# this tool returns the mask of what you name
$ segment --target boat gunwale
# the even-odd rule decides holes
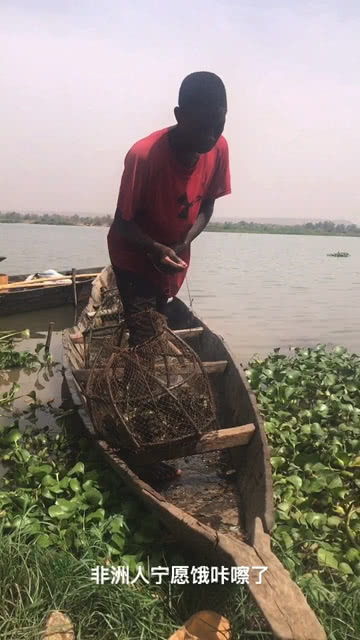
[[[30,274],[13,274],[15,275],[8,274],[9,284],[24,281]],[[98,272],[100,273],[104,269],[104,265],[99,267],[93,267],[89,268],[89,267],[82,269],[77,269],[75,270],[84,274]],[[67,277],[71,277],[72,273],[72,269],[68,269],[60,270],[54,269],[63,276]],[[61,279],[59,276],[59,280]]]

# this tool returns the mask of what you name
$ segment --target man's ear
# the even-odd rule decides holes
[[[177,105],[174,109],[174,115],[177,123],[179,124],[181,118],[181,114],[180,109]]]

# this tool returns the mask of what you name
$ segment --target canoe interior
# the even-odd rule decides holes
[[[226,360],[228,364],[224,372],[211,375],[210,382],[215,401],[219,426],[225,428],[250,423],[255,424],[256,430],[250,445],[223,452],[217,452],[177,459],[171,462],[182,472],[178,479],[160,491],[168,501],[194,516],[198,520],[222,532],[230,531],[237,536],[251,538],[255,517],[259,515],[267,532],[271,529],[273,515],[271,478],[266,441],[262,431],[261,419],[243,377],[222,340],[201,323],[181,301],[175,299],[169,306],[168,319],[169,325],[173,330],[203,327],[203,332],[189,339],[189,344],[203,361],[215,361]],[[82,345],[74,345],[69,341],[70,357],[72,368],[84,368]],[[247,456],[252,447],[254,451],[254,463],[247,463]],[[250,472],[257,482],[253,483],[245,475]],[[250,497],[246,495],[246,491],[253,491]]]

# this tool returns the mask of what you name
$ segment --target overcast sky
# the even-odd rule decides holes
[[[164,0],[1,0],[0,7],[0,115],[1,136],[0,155],[0,210],[35,210],[102,214],[114,212],[124,156],[131,143],[152,131],[172,124],[179,84],[186,74],[200,69],[217,72],[227,85],[229,110],[225,134],[230,145],[233,195],[219,200],[216,213],[223,217],[298,217],[346,219],[360,224],[359,169],[360,115],[360,3],[355,0],[253,0],[183,0],[177,3]]]

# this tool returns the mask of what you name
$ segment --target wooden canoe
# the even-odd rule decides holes
[[[219,458],[205,460],[197,455],[175,461],[182,469],[181,478],[165,489],[157,490],[142,480],[131,470],[119,452],[97,438],[82,391],[82,382],[77,373],[84,368],[83,345],[73,343],[68,330],[63,333],[65,380],[84,427],[107,462],[128,486],[160,519],[178,538],[181,544],[199,553],[215,564],[251,567],[267,566],[261,584],[257,584],[259,574],[250,572],[249,590],[268,623],[274,635],[282,640],[326,640],[325,633],[302,592],[270,549],[270,534],[274,519],[270,455],[262,420],[255,399],[242,370],[235,362],[223,340],[215,334],[178,299],[174,299],[169,305],[168,321],[171,328],[195,350],[204,363],[222,363],[219,368],[211,366],[209,376],[216,401],[219,424],[224,429],[241,425],[254,425],[255,429],[249,444],[229,449],[234,481],[219,479],[218,468]]]
[[[45,283],[43,278],[37,282],[30,281],[26,286],[22,286],[18,283],[24,283],[27,275],[16,275],[8,277],[9,288],[3,285],[0,290],[0,317],[21,313],[28,311],[36,311],[68,305],[74,305],[74,287],[71,279],[72,275],[72,270],[66,270],[61,272],[69,280],[66,282],[51,282],[50,277]],[[76,279],[76,289],[78,309],[81,309],[88,301],[95,273],[99,273],[103,267],[95,267],[81,270],[81,274],[86,276]],[[20,286],[15,288],[16,283]],[[90,274],[87,279],[86,274]]]

